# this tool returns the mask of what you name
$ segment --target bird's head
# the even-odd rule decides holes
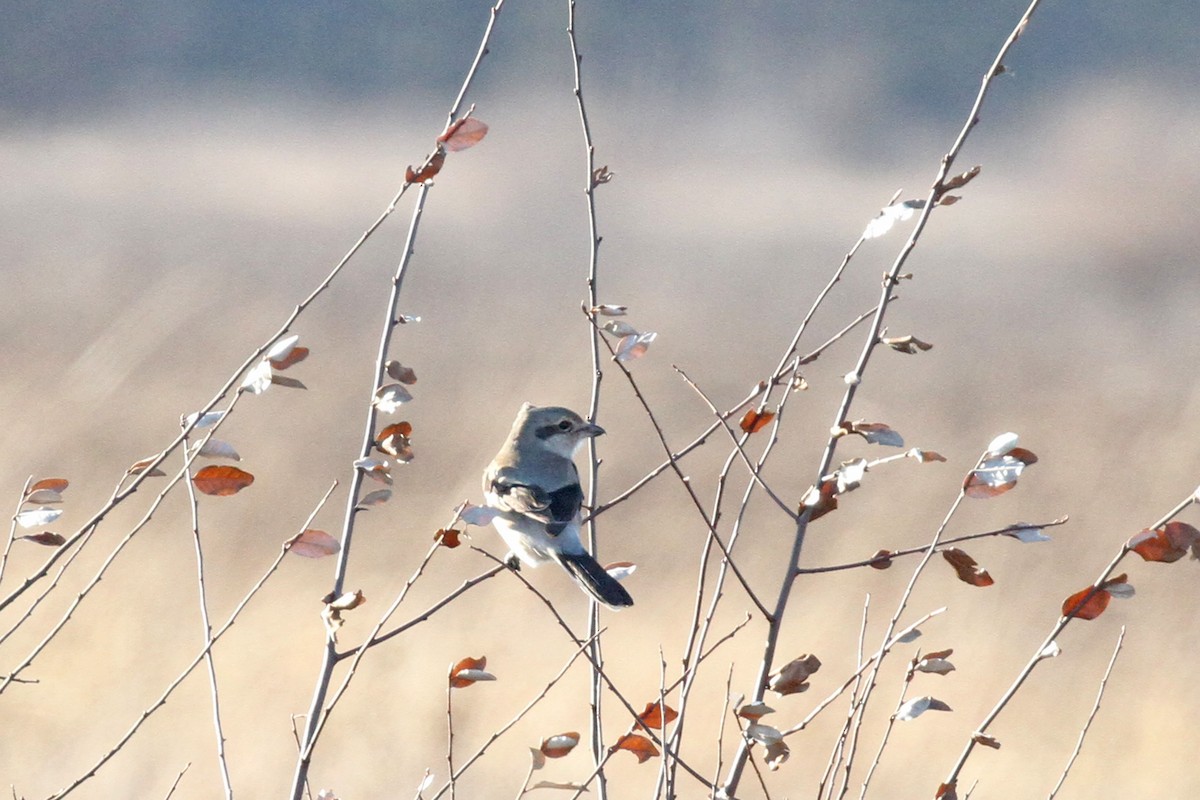
[[[518,436],[532,444],[536,443],[556,454],[566,458],[572,458],[578,449],[586,440],[605,433],[604,429],[585,420],[576,413],[566,408],[553,406],[539,407],[526,403],[519,412],[514,429]]]

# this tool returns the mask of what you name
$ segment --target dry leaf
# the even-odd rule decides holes
[[[255,478],[252,474],[236,467],[224,465],[210,465],[199,470],[192,479],[196,488],[203,493],[214,496],[228,496],[236,494],[253,483]]]
[[[19,539],[30,541],[40,545],[57,547],[65,543],[66,539],[62,535],[48,531],[17,537]]]
[[[885,549],[881,549],[874,553],[868,565],[872,568],[880,570],[889,569],[892,565],[892,552]]]
[[[944,558],[955,570],[960,580],[974,586],[983,587],[992,585],[994,581],[985,569],[980,568],[975,560],[959,548],[948,548],[941,551]]]
[[[619,341],[614,358],[619,362],[625,362],[642,357],[646,352],[657,336],[656,332],[626,335]]]
[[[480,681],[492,681],[497,680],[495,676],[485,671],[487,660],[486,655],[478,658],[467,657],[461,660],[451,668],[449,681],[452,688],[463,688]]]
[[[390,360],[385,363],[385,373],[394,380],[406,385],[412,385],[416,383],[417,379],[414,370],[401,364],[399,361]]]
[[[282,358],[269,358],[270,363],[273,368],[277,370],[285,370],[294,365],[306,359],[310,353],[309,347],[294,347],[286,357]]]
[[[159,458],[160,454],[142,459],[136,462],[129,467],[126,474],[132,476],[138,475],[145,471],[150,465]],[[155,466],[148,474],[148,477],[160,477],[165,476],[166,472]]]
[[[1160,528],[1144,530],[1127,541],[1126,548],[1137,553],[1146,561],[1169,563],[1179,560],[1190,550],[1196,555],[1200,546],[1200,530],[1184,522],[1172,521]]]
[[[445,151],[439,147],[438,149],[425,165],[418,170],[414,170],[410,165],[406,169],[405,178],[407,183],[422,183],[431,179],[436,176],[441,169],[444,163],[446,155]]]
[[[947,711],[953,710],[946,703],[929,696],[925,696],[907,701],[897,710],[895,718],[900,721],[911,721],[928,710]]]
[[[745,433],[750,434],[756,433],[771,422],[776,417],[776,412],[764,410],[760,412],[754,409],[749,409],[740,421],[740,427]]]
[[[461,543],[459,538],[463,532],[456,529],[439,529],[435,534],[434,539],[444,547],[451,549],[457,548]]]
[[[931,349],[933,345],[920,340],[911,335],[900,337],[882,338],[880,341],[884,344],[899,352],[909,354],[915,354],[920,351],[927,351]]]
[[[807,683],[808,678],[817,672],[821,666],[820,660],[815,655],[805,654],[788,663],[769,678],[768,689],[781,695],[786,695],[806,691],[809,687]]]
[[[443,144],[447,151],[456,152],[470,148],[483,139],[488,130],[488,125],[473,117],[465,117],[450,124],[447,128],[437,139],[438,143]]]
[[[391,499],[392,493],[392,489],[384,488],[372,491],[360,498],[355,507],[356,509],[363,510],[386,503]]]
[[[540,748],[536,751],[548,758],[560,758],[570,753],[578,744],[580,740],[580,733],[572,731],[559,734],[546,738],[541,744]]]
[[[395,413],[402,404],[409,402],[413,399],[411,393],[398,383],[384,385],[376,390],[372,403],[374,407],[382,413],[389,414]]]
[[[288,542],[287,548],[290,553],[307,558],[320,558],[337,553],[340,549],[340,543],[334,537],[323,531],[309,528]]]
[[[660,755],[659,751],[649,739],[639,734],[631,733],[619,738],[615,744],[610,747],[610,751],[625,750],[631,752],[637,757],[638,763],[643,763],[653,757]]]
[[[678,713],[668,705],[660,705],[660,703],[654,702],[647,704],[646,708],[638,715],[638,719],[647,727],[659,729],[663,728],[664,724],[668,724],[678,717]]]

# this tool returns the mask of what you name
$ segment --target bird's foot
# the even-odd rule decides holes
[[[516,572],[520,572],[520,558],[514,553],[510,552],[505,558],[504,562],[507,567]]]

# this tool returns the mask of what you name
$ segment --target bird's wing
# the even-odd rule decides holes
[[[548,533],[556,535],[575,519],[582,505],[583,493],[578,481],[573,481],[564,486],[549,491],[530,482],[520,480],[511,469],[503,467],[489,474],[487,485],[504,508],[544,522]]]

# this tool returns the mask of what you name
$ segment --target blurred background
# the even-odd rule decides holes
[[[937,211],[910,262],[887,326],[935,344],[924,354],[875,353],[852,416],[890,424],[912,445],[943,452],[948,464],[888,464],[811,529],[804,564],[835,564],[928,541],[987,441],[1010,429],[1041,458],[1012,493],[963,506],[949,536],[1071,515],[1042,545],[990,539],[964,546],[997,580],[984,590],[963,584],[935,559],[900,624],[944,604],[949,609],[886,665],[859,757],[871,757],[913,653],[953,647],[954,674],[917,677],[909,695],[933,694],[955,709],[900,725],[872,783],[876,796],[931,796],[976,727],[1056,620],[1062,599],[1091,582],[1124,541],[1188,496],[1200,476],[1196,334],[1200,6],[1155,1],[1130,3],[1045,4],[1011,54],[957,167],[983,166],[957,205]],[[3,358],[0,488],[14,508],[27,476],[70,478],[59,532],[70,533],[99,508],[130,463],[156,452],[322,279],[431,148],[488,20],[487,3],[65,2],[11,8],[0,31],[0,334]],[[596,158],[617,176],[598,190],[601,301],[630,305],[629,322],[659,338],[632,370],[676,449],[709,424],[711,413],[670,367],[679,365],[721,406],[732,405],[772,370],[803,315],[865,225],[892,196],[924,197],[996,51],[1025,5],[863,0],[853,3],[579,4],[577,24]],[[423,321],[398,329],[391,353],[420,376],[402,416],[413,424],[416,461],[398,470],[393,501],[359,516],[348,584],[369,598],[342,630],[347,645],[368,631],[462,499],[480,501],[479,474],[502,442],[520,402],[588,406],[586,165],[572,86],[566,2],[506,4],[469,100],[491,131],[478,147],[450,157],[431,194],[400,305]],[[1062,636],[1063,657],[1043,664],[991,731],[1004,747],[975,754],[959,786],[981,799],[1048,793],[1070,754],[1121,625],[1129,630],[1106,700],[1062,796],[1188,797],[1200,791],[1192,756],[1200,690],[1189,675],[1199,643],[1195,563],[1147,564],[1126,562],[1137,595]],[[337,533],[370,395],[379,328],[410,212],[409,199],[294,328],[313,355],[289,372],[309,387],[245,398],[221,431],[258,480],[239,496],[201,500],[210,610],[222,622],[334,479],[342,484],[313,526]],[[117,560],[68,625],[3,699],[0,777],[24,797],[46,796],[87,770],[198,652],[202,638],[186,498],[176,491]],[[318,747],[311,782],[347,798],[412,796],[426,768],[445,779],[445,670],[460,657],[486,655],[497,680],[455,694],[456,760],[460,762],[544,686],[574,650],[535,597],[509,576],[498,576],[368,657]],[[216,650],[231,775],[241,797],[281,796],[290,783],[295,749],[289,716],[306,711],[322,648],[321,605],[334,565],[290,557]],[[599,520],[601,561],[633,560],[633,610],[605,616],[608,671],[639,708],[679,671],[705,530],[669,472]],[[852,671],[865,597],[871,596],[866,646],[878,641],[915,562],[804,578],[796,586],[779,655],[817,654],[824,664],[808,694],[775,699],[774,725],[791,726]],[[162,797],[188,762],[175,798],[220,796],[206,679],[199,670],[78,796]],[[793,504],[809,484],[862,336],[850,335],[803,370],[811,389],[792,398],[766,479]],[[588,729],[587,672],[580,665],[462,780],[469,797],[515,796],[532,746],[554,732]],[[615,496],[664,459],[652,428],[619,371],[604,373],[599,497]],[[757,617],[714,657],[696,692],[684,758],[712,773],[726,683],[749,695],[765,627]],[[159,490],[153,481],[115,512],[32,618],[0,647],[0,674],[37,644]],[[911,222],[862,247],[803,340],[810,350],[872,304]],[[793,526],[760,494],[743,524],[738,563],[773,600]],[[804,795],[815,787],[846,709],[842,700],[791,743],[792,760],[766,778],[774,796]],[[406,621],[491,562],[465,548],[440,552],[396,617]],[[610,770],[613,798],[650,797],[658,767],[619,753]],[[683,462],[701,499],[710,504],[729,443],[720,435]],[[552,568],[524,572],[582,632],[586,602],[562,574]],[[1,586],[5,594],[42,563],[49,550],[17,541]],[[753,605],[729,583],[713,633],[727,633]],[[579,781],[591,768],[583,746],[535,777]],[[846,440],[840,459],[895,452]],[[27,611],[29,596],[0,616],[5,632]],[[609,740],[626,730],[618,705],[609,704]],[[472,529],[473,543],[503,553],[492,531]],[[747,477],[735,467],[729,497],[740,497]]]

